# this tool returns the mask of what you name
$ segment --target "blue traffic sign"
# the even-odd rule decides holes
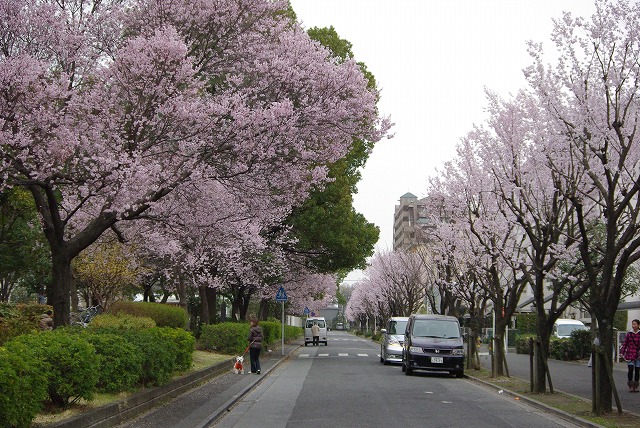
[[[278,290],[276,294],[275,300],[278,302],[286,302],[288,299],[287,295],[284,289],[285,288],[281,286]]]
[[[308,315],[310,312],[309,308],[307,307],[305,307],[303,311],[303,315]]]

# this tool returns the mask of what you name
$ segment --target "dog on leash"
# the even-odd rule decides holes
[[[237,356],[233,367],[233,372],[237,374],[244,374],[244,369],[243,364],[244,360],[243,356]]]

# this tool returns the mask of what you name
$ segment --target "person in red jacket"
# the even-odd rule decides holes
[[[640,368],[640,321],[635,318],[632,322],[632,329],[626,335],[620,350],[621,354],[628,364],[628,380],[629,392],[639,392]]]
[[[262,346],[263,337],[261,327],[259,326],[259,322],[257,318],[253,317],[250,320],[250,333],[248,338],[249,344],[250,342],[249,349],[250,357],[251,373],[260,374],[261,372],[259,357]]]

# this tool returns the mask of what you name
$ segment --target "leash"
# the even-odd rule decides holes
[[[254,339],[247,347],[242,355],[243,357],[246,354],[250,347],[255,341],[257,339]]]

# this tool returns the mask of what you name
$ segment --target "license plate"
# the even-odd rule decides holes
[[[443,357],[431,357],[431,362],[433,363],[437,363],[442,364],[443,362]]]

